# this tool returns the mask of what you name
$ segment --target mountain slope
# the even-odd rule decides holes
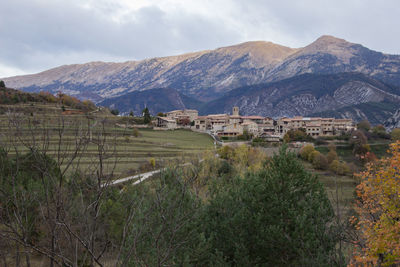
[[[366,74],[391,84],[400,85],[400,55],[389,55],[374,51],[364,47],[361,45],[348,42],[342,39],[336,38],[332,36],[322,36],[314,42],[291,55],[282,62],[269,71],[267,75],[269,81],[276,81],[306,73],[316,73],[323,74],[347,72],[358,72]]]
[[[201,114],[212,113],[225,113],[230,112],[232,106],[238,106],[242,114],[247,115],[251,115],[256,114],[266,116],[277,117],[303,115],[307,115],[320,112],[332,111],[347,107],[352,107],[364,103],[379,103],[386,102],[392,105],[389,110],[379,115],[381,119],[385,119],[391,115],[396,107],[400,106],[400,88],[386,84],[360,73],[342,73],[338,74],[305,74],[272,83],[241,87],[231,91],[222,97],[207,104],[200,111]],[[347,114],[343,112],[339,114]],[[363,117],[362,113],[359,117]]]
[[[361,72],[388,83],[400,86],[400,55],[389,55],[370,50],[358,44],[354,44],[331,36],[323,36],[304,48],[293,49],[268,42],[250,42],[218,49],[198,52],[175,56],[117,63],[95,62],[84,64],[62,66],[38,74],[12,77],[3,79],[10,86],[36,92],[43,90],[54,92],[61,90],[69,94],[84,98],[89,98],[97,101],[135,91],[140,91],[155,88],[174,88],[183,94],[203,100],[210,100],[215,99],[232,89],[237,87],[262,83],[276,81],[306,73],[329,74],[347,72]]]
[[[259,83],[263,78],[265,72],[297,50],[267,42],[249,42],[229,47],[225,47],[210,51],[204,51],[176,56],[149,59],[141,61],[132,61],[121,63],[113,63],[95,62],[84,64],[62,66],[37,74],[13,77],[3,79],[8,85],[31,91],[48,90],[54,92],[60,90],[83,97],[88,96],[97,100],[114,96],[131,91],[165,87],[178,88],[182,92],[188,95],[195,95],[204,98],[215,98],[214,95],[245,84]]]
[[[384,125],[387,129],[392,130],[396,128],[400,128],[400,107],[391,117],[386,120]]]
[[[197,108],[201,106],[202,102],[184,95],[171,88],[157,88],[143,91],[137,91],[125,94],[125,95],[104,100],[99,105],[105,106],[118,109],[123,114],[128,114],[131,110],[137,115],[141,113],[144,108],[148,107],[151,114],[155,115],[159,112],[165,112],[178,109]]]

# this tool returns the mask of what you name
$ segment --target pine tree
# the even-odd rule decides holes
[[[239,178],[232,182],[230,186],[225,186],[213,196],[206,210],[203,223],[205,235],[210,245],[210,250],[214,257],[207,257],[225,261],[230,266],[285,266],[326,266],[330,265],[336,241],[335,236],[328,225],[332,222],[334,215],[331,205],[324,189],[317,177],[306,171],[294,154],[282,149],[279,154],[274,156],[262,171],[248,174],[245,178]]]
[[[144,108],[142,113],[144,118],[144,123],[147,124],[151,122],[151,117],[148,109],[146,106],[145,110]]]

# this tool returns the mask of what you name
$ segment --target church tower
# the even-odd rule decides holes
[[[235,116],[239,116],[239,107],[235,106],[236,107],[233,107],[232,115]]]

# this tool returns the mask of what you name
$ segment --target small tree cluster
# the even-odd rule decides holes
[[[331,171],[338,175],[346,175],[350,173],[351,173],[351,171],[348,165],[345,162],[339,161],[337,158],[330,163],[329,168]]]
[[[235,166],[237,172],[242,174],[248,171],[254,171],[260,169],[262,166],[265,158],[265,154],[260,149],[248,146],[243,144],[243,145],[233,147],[229,146],[223,146],[217,151],[221,158],[228,160],[233,166]]]
[[[284,136],[283,139],[285,143],[287,143],[297,141],[302,141],[300,142],[307,141],[313,141],[314,139],[306,133],[305,129],[301,128],[299,129],[293,130],[293,129],[288,131]]]
[[[367,132],[371,129],[371,125],[369,121],[365,119],[365,120],[360,121],[357,125],[357,129],[360,130]]]
[[[307,144],[300,150],[299,154],[302,159],[311,162],[314,167],[314,168],[323,170],[328,168],[328,161],[327,157],[315,149],[313,145],[309,144]]]

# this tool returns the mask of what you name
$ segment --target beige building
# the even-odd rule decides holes
[[[223,127],[221,131],[217,131],[216,133],[218,136],[222,136],[235,137],[243,134],[243,128],[242,124],[235,122],[224,126]]]
[[[228,125],[230,123],[230,119],[229,115],[225,114],[215,114],[211,115],[205,116],[200,116],[195,119],[194,122],[194,129],[197,130],[205,131],[207,130],[213,132],[221,131],[223,127],[224,126]]]
[[[344,131],[350,131],[356,129],[351,119],[338,119],[332,118],[310,117],[304,117],[298,116],[293,118],[282,118],[278,120],[277,125],[276,131],[278,134],[283,136],[287,131],[291,130],[304,129],[308,135],[315,137],[322,136],[330,136],[337,135]]]
[[[244,130],[254,135],[273,140],[277,140],[285,135],[290,130],[304,129],[307,134],[313,137],[324,136],[330,136],[337,135],[343,132],[351,131],[355,129],[354,122],[350,119],[343,119],[312,117],[306,117],[298,116],[291,118],[284,117],[277,120],[268,117],[256,116],[241,116],[238,107],[233,107],[232,115],[224,114],[215,114],[204,116],[197,116],[194,120],[194,124],[193,129],[200,131],[209,131],[214,134],[220,136],[237,136],[243,134]],[[179,116],[176,110],[173,116]]]
[[[174,119],[178,121],[180,120],[187,119],[191,122],[195,120],[198,116],[198,111],[196,110],[187,109],[183,110],[176,110],[165,113],[168,118]]]
[[[157,119],[156,126],[160,128],[172,129],[176,129],[177,127],[177,123],[175,119],[173,119],[166,117],[157,117]]]
[[[256,137],[259,136],[259,132],[258,125],[257,123],[251,120],[244,120],[242,124],[241,124],[243,128],[243,131],[247,131],[250,135],[251,134]]]

